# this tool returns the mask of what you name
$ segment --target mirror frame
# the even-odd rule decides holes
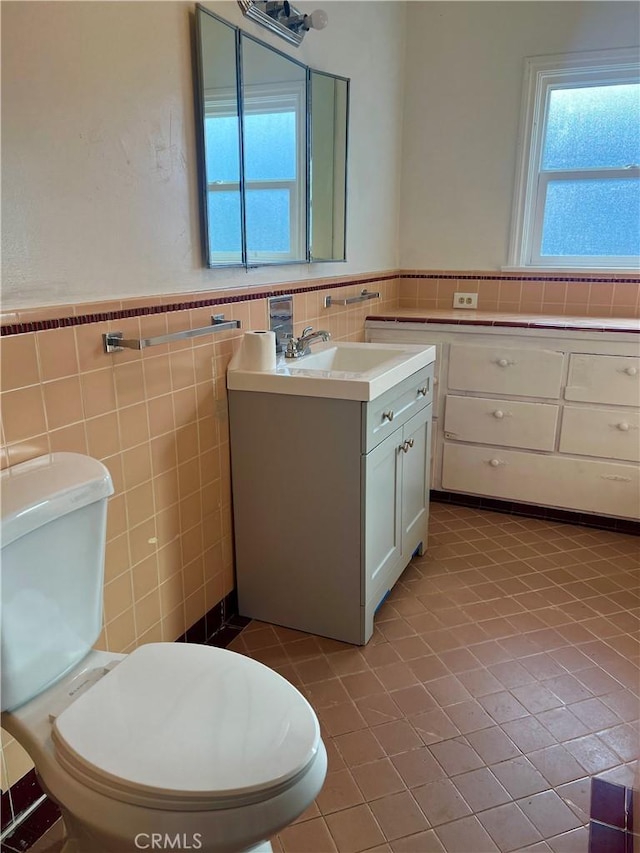
[[[196,76],[194,89],[195,97],[196,139],[200,218],[203,258],[205,266],[212,269],[235,268],[252,269],[265,266],[282,266],[296,264],[327,263],[345,263],[347,254],[347,192],[350,97],[350,79],[312,68],[265,42],[251,35],[212,12],[200,4],[196,4],[195,15],[195,42]],[[305,127],[306,137],[304,170],[306,209],[304,218],[306,227],[305,244],[305,257],[294,260],[251,263],[247,257],[245,202],[245,185],[243,155],[244,150],[243,137],[244,131],[242,46],[243,38],[254,42],[305,70]],[[240,196],[241,260],[221,263],[212,263],[209,242],[209,224],[208,219],[204,98],[204,60],[202,49],[201,17],[202,13],[227,27],[234,32],[235,46],[235,71],[238,112],[240,162],[239,188]],[[311,90],[311,73],[317,73],[345,83],[345,130],[344,193],[343,252],[340,258],[313,258],[311,226],[312,215],[311,176],[312,151],[311,138],[312,105]]]

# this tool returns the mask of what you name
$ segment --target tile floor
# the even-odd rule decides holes
[[[272,841],[274,850],[289,853],[356,853],[362,851],[404,853],[511,851],[587,853],[591,776],[632,787],[640,733],[640,539],[628,535],[436,503],[432,505],[428,553],[412,562],[377,615],[374,637],[364,649],[253,621],[230,646],[271,666],[297,685],[317,710],[329,756],[329,773],[318,800],[296,822]],[[56,851],[56,828],[39,844],[38,851]]]
[[[273,841],[273,848],[287,853],[381,851],[404,853],[508,851],[587,852],[591,775],[632,786],[640,733],[640,540],[633,536],[436,503],[432,504],[428,552],[412,562],[377,615],[374,637],[365,648],[358,648],[253,621],[231,646],[271,666],[297,685],[317,710],[329,756],[329,772],[323,790],[309,811]]]

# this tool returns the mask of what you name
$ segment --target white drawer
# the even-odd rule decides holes
[[[615,356],[584,354],[572,354],[570,358],[568,379],[565,391],[565,399],[574,401],[604,403],[620,405],[640,406],[640,358],[632,356]]]
[[[452,389],[522,396],[557,398],[560,393],[564,353],[541,349],[516,348],[501,346],[462,346],[455,344],[450,347],[448,382],[448,387]]]
[[[443,489],[449,490],[590,512],[627,518],[640,518],[640,470],[637,465],[537,454],[525,451],[494,449],[445,443],[443,459]]]
[[[640,462],[640,413],[632,410],[599,409],[565,406],[563,412],[560,445],[560,452]]]
[[[558,406],[551,404],[502,400],[448,395],[446,399],[446,406],[444,426],[445,438],[466,441],[538,450],[554,450],[556,427],[558,415]]]

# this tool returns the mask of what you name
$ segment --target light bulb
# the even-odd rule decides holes
[[[309,28],[313,28],[319,30],[324,29],[328,23],[328,15],[323,9],[317,9],[310,14],[306,16],[307,20],[306,22]]]

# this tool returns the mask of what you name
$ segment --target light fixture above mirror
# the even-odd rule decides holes
[[[286,0],[237,0],[244,15],[292,44],[298,46],[310,29],[322,29],[326,27],[328,22],[328,16],[325,11],[318,9],[309,14],[303,13]]]

